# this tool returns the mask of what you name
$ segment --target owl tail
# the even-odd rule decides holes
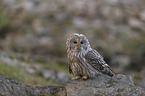
[[[111,76],[111,77],[115,75],[112,71],[112,70],[108,64],[106,64],[102,66],[104,68],[100,68],[100,71],[104,74]]]

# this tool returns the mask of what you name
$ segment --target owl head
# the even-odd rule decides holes
[[[74,33],[74,34],[68,37],[66,44],[66,48],[67,52],[69,51],[73,51],[77,52],[84,51],[84,52],[89,49],[91,48],[88,40],[85,35],[76,33]]]

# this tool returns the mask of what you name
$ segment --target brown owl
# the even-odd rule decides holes
[[[68,57],[69,65],[68,63],[69,73],[72,74],[73,74],[74,78],[71,79],[78,79],[80,78],[85,79],[90,78],[94,78],[99,74],[103,74],[101,73],[111,76],[115,75],[114,74],[111,69],[109,65],[105,62],[103,58],[96,50],[92,49],[87,38],[83,34],[79,34],[75,33],[69,37],[68,38],[66,42],[66,48]]]

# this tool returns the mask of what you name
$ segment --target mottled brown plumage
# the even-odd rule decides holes
[[[74,34],[69,37],[68,38],[66,42],[66,50],[67,50],[69,65],[68,63],[69,72],[70,74],[74,74],[72,75],[76,77],[72,79],[84,78],[83,79],[91,78],[95,78],[96,76],[97,75],[102,73],[110,76],[113,76],[114,74],[111,69],[109,65],[107,64],[106,63],[103,58],[96,50],[92,49],[87,38],[82,34],[78,34],[76,33]]]

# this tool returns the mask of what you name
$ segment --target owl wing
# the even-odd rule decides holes
[[[72,71],[70,63],[69,62],[68,67],[69,74],[72,74]]]
[[[86,61],[95,69],[101,72],[110,76],[113,76],[114,74],[112,71],[112,70],[108,64],[106,64],[106,63],[101,55],[95,50],[92,50],[88,52],[85,56]]]

